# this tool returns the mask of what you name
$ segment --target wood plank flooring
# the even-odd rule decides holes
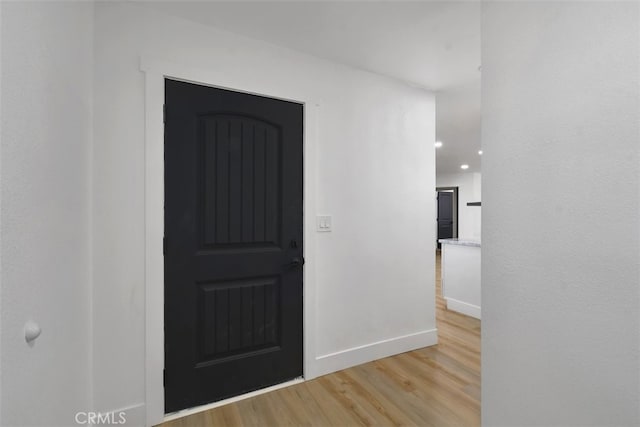
[[[439,341],[438,345],[413,351],[364,364],[285,388],[165,423],[162,427],[211,426],[390,426],[480,426],[480,321],[448,310],[441,294],[440,277],[440,257],[438,253],[436,273],[436,306]]]

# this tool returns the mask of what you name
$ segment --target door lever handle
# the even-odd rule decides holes
[[[294,257],[288,265],[289,268],[291,269],[300,267],[305,264],[304,257]]]

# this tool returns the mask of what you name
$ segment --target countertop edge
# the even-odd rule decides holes
[[[454,239],[439,239],[438,242],[442,244],[458,245],[462,246],[481,247],[481,242],[477,240],[452,238]]]

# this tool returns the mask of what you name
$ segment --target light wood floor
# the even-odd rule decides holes
[[[285,388],[163,424],[162,427],[196,426],[344,426],[372,425],[459,426],[480,426],[480,321],[457,313],[446,310],[440,287],[440,255],[437,259],[437,284],[436,297],[439,343],[435,346],[421,349],[368,363]]]

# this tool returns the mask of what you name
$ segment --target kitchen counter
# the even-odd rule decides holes
[[[442,284],[442,294],[447,304],[447,309],[480,319],[481,315],[481,244],[479,240],[459,238],[460,239],[440,239],[439,241],[442,245],[441,272]]]

